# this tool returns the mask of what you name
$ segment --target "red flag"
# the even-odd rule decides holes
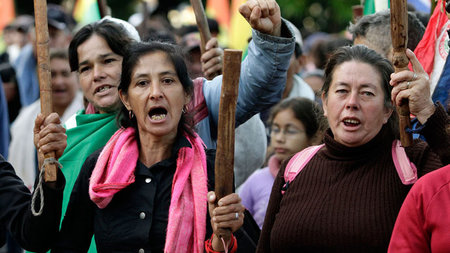
[[[216,19],[220,26],[224,27],[227,31],[228,30],[230,22],[230,10],[229,1],[227,0],[207,0],[206,7],[206,11],[209,16],[215,19]]]
[[[14,1],[12,0],[0,0],[0,30],[4,30],[3,29],[6,25],[10,23],[14,20],[15,16]]]
[[[443,26],[448,22],[448,18],[444,10],[441,9],[442,4],[442,0],[439,0],[429,21],[422,39],[417,46],[414,52],[427,73],[431,75],[433,68],[435,53],[436,41],[439,36]]]

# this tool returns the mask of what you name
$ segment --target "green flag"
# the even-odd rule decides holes
[[[364,3],[364,9],[363,14],[365,15],[369,15],[382,10],[389,9],[390,5],[390,1],[388,0],[365,0]]]

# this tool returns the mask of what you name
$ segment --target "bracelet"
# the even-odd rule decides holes
[[[214,234],[212,234],[210,239],[206,240],[205,243],[205,251],[208,253],[220,253],[224,251],[215,251],[212,247],[212,241]],[[235,237],[231,233],[230,244],[227,251],[225,252],[234,253],[237,251],[237,241]]]

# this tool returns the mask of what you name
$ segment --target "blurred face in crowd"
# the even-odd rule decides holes
[[[185,50],[188,50],[188,55],[187,64],[189,75],[191,79],[194,79],[198,77],[202,77],[203,73],[202,71],[201,58],[200,41],[199,34],[194,32],[193,33],[189,33],[184,36],[183,38],[183,42]]]
[[[294,111],[290,108],[287,108],[277,113],[273,120],[271,127],[271,145],[274,150],[276,158],[281,161],[286,159],[303,149],[311,145],[310,140],[307,135],[303,123],[295,117]]]
[[[375,68],[368,64],[351,60],[336,66],[333,72],[329,91],[327,96],[322,95],[323,106],[325,115],[328,118],[329,126],[334,135],[335,140],[344,145],[351,147],[356,147],[365,144],[378,134],[384,124],[387,122],[393,110],[384,107],[384,93],[382,87],[380,75]]]
[[[63,49],[67,49],[71,40],[71,37],[69,33],[63,30],[61,30],[51,26],[48,27],[49,35],[49,47],[52,48]]]
[[[106,113],[118,111],[120,105],[120,101],[117,88],[120,82],[122,60],[122,56],[114,53],[103,38],[95,34],[94,34],[77,48],[79,67],[78,69],[80,82],[83,93],[89,102],[101,113]]]
[[[50,61],[51,75],[52,92],[53,106],[55,107],[55,111],[64,111],[70,104],[75,97],[76,93],[79,88],[78,81],[76,74],[77,73],[71,72],[69,63],[67,59],[58,58],[54,58]]]

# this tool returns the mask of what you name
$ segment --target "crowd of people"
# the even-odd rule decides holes
[[[223,50],[215,36],[206,43],[204,53],[195,25],[175,31],[168,22],[161,22],[145,31],[126,21],[108,16],[76,29],[76,23],[62,6],[50,4],[47,10],[48,22],[53,114],[46,116],[40,113],[40,105],[33,17],[21,15],[4,29],[3,35],[7,48],[0,56],[0,238],[0,252],[125,252],[384,252],[446,252],[450,250],[449,201],[450,125],[449,110],[448,59],[429,69],[413,51],[420,46],[429,28],[413,11],[408,12],[408,42],[406,55],[410,62],[410,69],[394,72],[389,11],[381,11],[358,19],[348,27],[347,36],[317,33],[303,40],[300,30],[282,16],[276,0],[250,0],[240,6],[239,11],[253,29],[247,53],[241,64],[236,111],[233,193],[218,199],[215,192],[215,165],[222,80]],[[414,121],[410,129],[399,129],[396,107],[407,103]],[[46,163],[57,165],[57,179],[53,183],[43,178]],[[416,134],[412,145],[404,147],[400,144],[400,130]],[[443,32],[447,52],[450,45],[448,33]],[[210,21],[213,36],[217,33],[214,19]],[[446,1],[438,1],[438,7],[445,7]],[[447,17],[442,29],[450,25]],[[445,8],[435,9],[445,15]],[[46,158],[52,152],[56,159]]]

